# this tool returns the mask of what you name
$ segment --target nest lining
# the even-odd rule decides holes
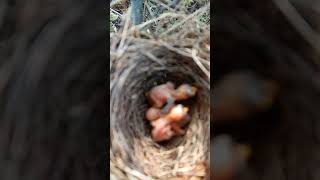
[[[117,171],[117,177],[127,178],[131,175],[137,179],[153,178],[151,179],[168,179],[181,176],[197,177],[202,178],[208,175],[205,164],[208,164],[209,150],[209,142],[210,132],[209,128],[210,114],[210,89],[209,80],[197,66],[191,58],[180,55],[162,47],[160,48],[153,48],[152,53],[155,58],[151,58],[143,55],[145,48],[142,48],[138,51],[127,51],[126,55],[120,59],[113,61],[113,73],[111,81],[110,98],[110,104],[112,136],[112,146],[110,150],[111,156],[111,171]],[[176,86],[182,83],[191,83],[199,88],[198,94],[194,99],[190,108],[192,120],[186,129],[186,134],[182,137],[177,137],[164,145],[158,144],[152,140],[150,133],[150,129],[143,118],[148,106],[146,102],[145,93],[156,85],[163,83],[171,80]]]

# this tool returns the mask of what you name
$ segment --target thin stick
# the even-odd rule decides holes
[[[124,45],[128,32],[129,22],[130,22],[130,18],[125,18],[125,22],[123,30],[121,37],[121,39],[118,50],[122,49]],[[128,11],[129,13],[126,15],[131,14],[131,9],[130,7]]]
[[[112,13],[119,15],[120,17],[124,16],[115,10],[111,8],[109,9],[113,12]]]
[[[195,49],[192,50],[192,55],[193,59],[199,67],[206,75],[210,80],[210,72],[205,68],[196,55],[197,54],[197,50]]]
[[[173,17],[177,17],[182,16],[182,17],[184,16],[180,14],[170,13],[164,13],[162,14],[157,18],[152,19],[141,24],[133,27],[130,30],[130,31],[134,31],[136,29],[134,28],[141,29],[148,25],[152,23],[154,23],[169,16]]]

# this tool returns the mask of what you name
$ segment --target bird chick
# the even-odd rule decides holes
[[[145,117],[147,120],[152,121],[159,119],[162,115],[161,109],[153,107],[150,107],[146,112]]]
[[[251,150],[249,146],[245,145],[239,145],[234,142],[233,141],[229,136],[225,135],[221,135],[213,139],[213,142],[211,146],[210,153],[212,158],[210,159],[212,160],[211,165],[211,173],[212,179],[219,180],[229,180],[233,179],[236,173],[243,168],[246,162],[250,156],[251,154]]]
[[[175,100],[178,101],[182,100],[186,100],[190,98],[195,96],[197,92],[197,88],[188,84],[183,84],[181,85],[177,88],[175,93],[174,96]]]
[[[185,133],[185,131],[181,128],[182,122],[186,119],[188,110],[190,110],[188,108],[184,107],[180,104],[173,107],[168,114],[163,116],[156,120],[151,122],[152,127],[153,125],[152,135],[153,139],[158,142],[171,139],[173,136],[177,135],[181,135]]]
[[[238,73],[232,73],[228,75],[223,79],[219,82],[217,82],[217,87],[213,91],[212,97],[213,111],[214,122],[222,122],[228,120],[243,119],[252,114],[258,112],[263,111],[271,107],[275,99],[278,89],[278,88],[275,82],[258,78],[255,74],[246,72],[240,72]]]
[[[188,84],[182,84],[174,91],[172,91],[171,97],[173,98],[168,98],[167,103],[165,107],[163,107],[162,111],[165,113],[169,112],[170,108],[171,108],[175,101],[179,101],[186,100],[195,96],[197,92],[197,88]]]
[[[172,105],[174,101],[173,96],[172,94],[175,92],[173,83],[169,82],[153,87],[147,94],[146,92],[147,99],[152,107],[158,108],[162,108],[169,100]]]
[[[175,101],[186,100],[190,98],[195,96],[197,91],[197,88],[192,86],[188,84],[183,84],[179,86],[175,91],[174,86],[175,85],[171,82],[167,82],[166,84],[162,84],[157,86],[153,88],[147,93],[146,94],[148,100],[151,105],[152,106],[156,108],[162,108],[162,112],[167,114],[174,104]],[[166,105],[165,106],[165,107],[162,106]]]
[[[150,107],[146,112],[145,114],[145,118],[150,121],[153,121],[160,118],[162,116],[163,116],[175,106],[175,104],[170,104],[172,105],[168,106],[168,110],[164,110],[159,108],[154,107]]]
[[[189,109],[188,107],[183,107],[183,105],[181,104],[177,104],[179,105],[174,106],[167,115],[166,118],[172,123],[177,122],[181,122],[187,115],[187,111],[188,113]]]
[[[170,121],[173,130],[176,134],[177,135],[181,135],[185,134],[185,132],[181,127],[185,124],[189,117],[187,113],[190,110],[186,107],[184,107],[180,104],[174,107],[173,107],[169,114],[168,114],[166,118]]]
[[[151,124],[153,127],[152,133],[152,137],[154,141],[159,142],[169,140],[175,135],[169,122],[166,118],[161,118],[157,120],[152,122]]]

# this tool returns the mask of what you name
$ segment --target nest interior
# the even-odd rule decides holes
[[[131,53],[127,53],[126,57],[119,59],[114,64],[115,69],[111,79],[110,102],[112,137],[111,161],[115,162],[121,160],[133,171],[137,171],[143,176],[163,179],[178,176],[188,175],[202,177],[206,176],[205,167],[201,170],[194,170],[201,164],[207,163],[210,132],[209,128],[210,114],[210,98],[209,81],[197,67],[192,59],[173,52],[165,48],[157,48],[151,51],[153,56],[149,57],[138,51]],[[190,107],[191,123],[186,127],[187,133],[182,137],[175,138],[166,143],[159,144],[154,142],[150,135],[150,128],[144,117],[145,111],[149,106],[146,100],[145,93],[156,85],[163,83],[171,80],[176,86],[182,83],[190,83],[199,88],[199,90],[196,97],[187,103]],[[118,163],[114,163],[118,169],[118,173],[125,171]],[[121,175],[125,176],[130,176],[130,172],[126,172]],[[140,51],[146,51],[142,47]],[[190,169],[185,172],[185,168]]]

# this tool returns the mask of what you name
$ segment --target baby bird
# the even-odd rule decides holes
[[[146,95],[148,100],[152,107],[158,108],[162,108],[162,112],[164,113],[168,113],[171,108],[174,104],[175,101],[185,100],[195,96],[196,92],[197,92],[197,88],[192,86],[188,84],[183,84],[179,86],[175,91],[174,86],[173,82],[168,82],[165,84],[159,85],[151,89]],[[165,107],[162,106],[166,105],[165,106]]]
[[[167,119],[163,118],[161,118],[151,123],[153,127],[152,133],[152,137],[154,141],[159,142],[169,140],[175,135],[172,129],[170,124]]]
[[[168,140],[172,138],[173,136],[177,135],[181,135],[185,133],[181,126],[182,125],[184,120],[187,119],[187,113],[189,109],[180,104],[175,106],[174,106],[167,115],[161,116],[160,118],[156,120],[151,122],[152,127],[153,125],[152,135],[153,139],[157,142]]]
[[[167,82],[167,83],[159,85],[154,87],[147,93],[146,92],[147,99],[152,107],[158,108],[162,108],[167,102],[172,102],[171,105],[174,101],[173,98],[174,90],[175,92],[174,85],[172,82]]]
[[[162,113],[161,109],[153,107],[150,107],[146,112],[145,117],[147,120],[152,121],[159,119],[162,115]]]
[[[162,116],[163,116],[171,110],[175,105],[175,104],[170,105],[172,106],[168,106],[169,110],[165,110],[165,111],[162,109],[154,107],[151,107],[146,111],[145,118],[150,121],[153,121],[160,118]]]
[[[174,106],[170,111],[165,117],[172,123],[176,123],[181,122],[187,115],[188,110],[189,112],[189,108],[185,107],[184,108],[182,104],[177,104],[179,105]]]
[[[213,91],[213,98],[212,102],[213,106],[213,116],[214,122],[222,122],[225,120],[231,120],[242,119],[254,113],[266,110],[266,109],[270,108],[274,101],[278,90],[278,88],[275,82],[269,80],[265,80],[258,78],[255,74],[247,72],[240,72],[236,73],[232,73],[228,75],[223,79],[219,82],[217,82],[217,87]]]
[[[186,100],[195,96],[197,92],[197,88],[188,84],[182,84],[174,91],[172,91],[172,96],[173,98],[168,99],[167,104],[165,107],[163,107],[162,111],[165,113],[169,112],[170,109],[173,105],[175,101],[179,101]]]
[[[177,88],[175,93],[174,96],[175,100],[178,101],[182,100],[186,100],[190,98],[195,96],[197,92],[197,88],[188,84],[183,84],[181,85]]]
[[[181,127],[185,124],[188,119],[189,121],[189,117],[187,113],[190,110],[186,107],[184,107],[180,104],[176,106],[175,106],[166,117],[169,121],[171,124],[173,131],[178,135],[183,135],[185,132]]]
[[[232,137],[230,137],[226,135],[221,135],[212,140],[214,141],[213,142],[211,146],[210,152],[212,158],[211,159],[211,179],[218,180],[232,180],[237,172],[242,168],[244,167],[246,162],[250,156],[251,154],[251,150],[249,146],[245,145],[241,145],[235,144],[231,138]]]

